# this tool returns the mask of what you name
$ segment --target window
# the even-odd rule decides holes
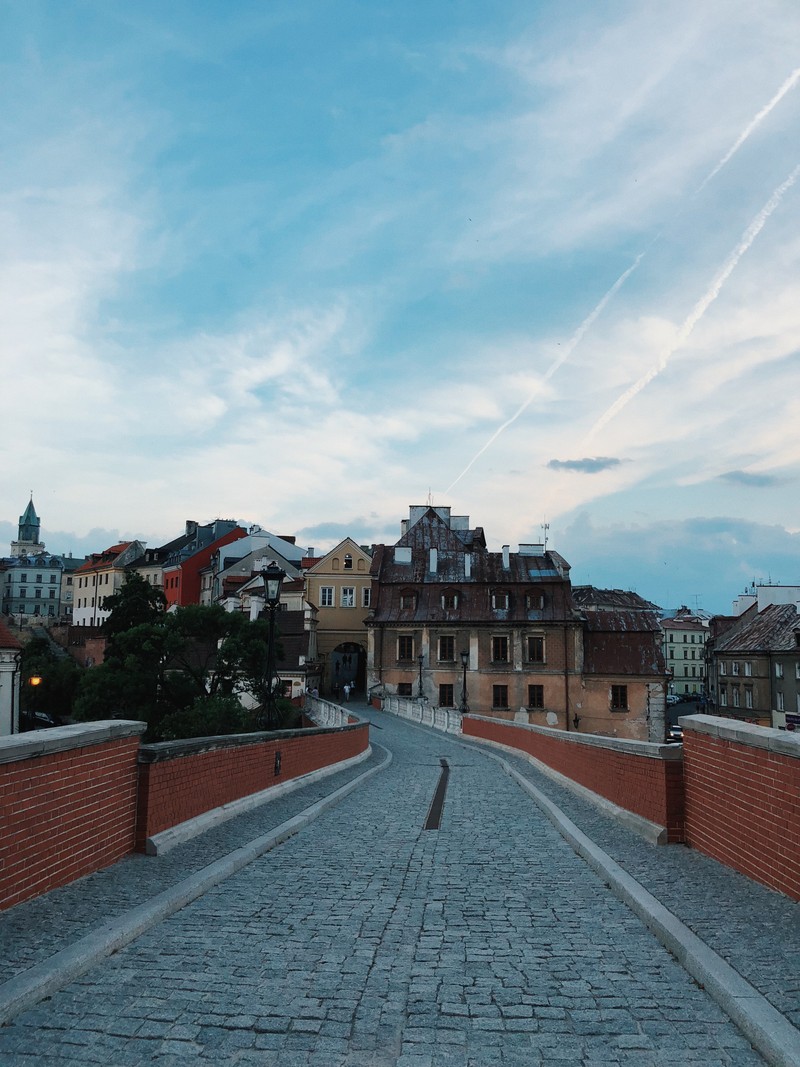
[[[784,677],[784,673],[783,664],[780,662],[775,662],[775,676],[777,679],[781,679]]]
[[[53,584],[56,582],[57,578],[56,574],[51,574],[50,579],[50,583]]]
[[[721,707],[727,707],[728,702],[727,695],[727,686],[721,686],[719,692],[719,702]]]
[[[686,643],[687,643],[687,635],[685,634],[683,634],[683,642]]]
[[[740,664],[738,661],[734,661],[731,665],[731,672],[733,676],[739,676],[740,672]]]
[[[740,690],[738,685],[734,685],[732,688],[732,704],[734,708],[740,707]]]
[[[785,708],[784,703],[784,693],[780,692],[776,694],[777,698],[777,710],[780,712],[784,712]]]
[[[27,583],[27,575],[23,573],[20,577],[20,581],[23,583]]]
[[[496,636],[492,638],[492,662],[508,662],[508,638],[505,636]]]
[[[688,653],[687,650],[684,649],[683,654],[683,658],[685,661],[688,657]]]
[[[528,707],[539,709],[544,708],[544,689],[543,685],[537,684],[528,684]]]
[[[493,708],[508,708],[508,685],[493,685]]]
[[[414,636],[398,636],[398,660],[403,661],[413,660],[414,656]]]
[[[726,665],[725,661],[719,661],[719,676],[726,676]]]
[[[539,610],[543,610],[545,606],[545,598],[544,594],[540,594],[530,594],[526,595],[526,606],[528,609]]]
[[[495,591],[492,595],[492,608],[496,610],[507,610],[509,605],[509,596],[508,592],[502,591]]]
[[[439,707],[454,707],[454,702],[453,695],[454,689],[453,685],[448,683],[439,685]]]
[[[752,676],[752,662],[746,661],[744,664],[744,674],[747,678]]]
[[[796,679],[800,679],[800,661],[797,661],[795,665],[795,675]]]
[[[371,603],[371,587],[367,586],[362,588],[362,607],[369,608]]]
[[[752,687],[745,687],[745,706],[748,710],[753,708],[753,692]]]
[[[323,607],[334,607],[334,587],[321,587],[320,592],[320,605]]]
[[[529,635],[527,638],[527,657],[529,662],[545,663],[545,641],[543,636],[537,635]]]
[[[355,607],[355,587],[342,587],[341,592],[341,607],[350,608]]]
[[[43,582],[43,577],[41,574],[37,574],[36,577],[36,582],[40,584]]]
[[[455,661],[455,641],[454,636],[450,635],[439,636],[438,657],[440,661]]]
[[[402,682],[398,684],[398,696],[405,697],[412,697],[412,683],[406,682]]]
[[[627,685],[611,685],[611,710],[627,710],[628,706],[627,697]]]
[[[55,590],[50,590],[49,593],[49,598],[51,599],[55,599]]]
[[[36,589],[35,594],[36,598],[41,598],[42,592],[40,589]]]
[[[674,651],[675,650],[671,649],[669,651],[669,657],[670,659],[674,659]]]
[[[454,592],[443,593],[441,600],[442,608],[445,610],[450,610],[458,608],[458,594]]]
[[[416,600],[416,594],[412,592],[403,592],[400,596],[400,606],[401,610],[412,610],[415,608]]]
[[[674,636],[671,632],[669,635],[669,642],[672,643],[674,639]]]
[[[353,566],[353,560],[351,554],[346,554],[344,557],[344,570],[352,570]]]

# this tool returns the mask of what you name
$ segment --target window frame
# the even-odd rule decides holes
[[[528,701],[527,708],[534,710],[541,710],[545,708],[544,697],[544,688],[543,684],[537,683],[528,683]]]
[[[335,587],[331,586],[320,586],[320,607],[335,607]]]
[[[437,645],[437,656],[438,662],[451,663],[456,662],[455,643],[455,636],[450,634],[439,635]],[[451,654],[444,654],[447,652]]]
[[[492,635],[491,640],[491,662],[508,664],[510,662],[509,657],[509,640],[508,635]],[[497,652],[502,652],[502,655],[498,655]]]
[[[546,643],[544,634],[527,634],[525,640],[526,658],[526,662],[531,663],[542,664],[546,663]],[[541,656],[531,654],[531,650],[533,642],[538,642],[541,652]]]
[[[455,707],[454,698],[454,687],[453,683],[439,683],[439,707],[451,708]]]
[[[509,708],[508,697],[508,684],[497,684],[492,687],[493,691],[492,696],[492,709],[498,709],[505,710]]]
[[[340,607],[345,608],[355,608],[356,604],[355,593],[355,586],[342,586],[340,590]]]
[[[626,711],[630,710],[628,700],[628,688],[627,684],[612,684],[610,688],[609,699],[610,710],[615,711]]]
[[[397,661],[402,663],[413,662],[415,657],[415,635],[401,634],[397,638]],[[410,650],[410,654],[403,654]]]

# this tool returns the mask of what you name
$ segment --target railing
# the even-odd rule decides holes
[[[433,706],[425,701],[409,699],[388,695],[383,698],[382,709],[398,716],[445,732],[461,734],[461,713],[454,709]]]
[[[306,693],[304,708],[305,715],[321,727],[341,727],[349,724],[350,718],[349,711],[337,704],[319,697],[314,697]]]

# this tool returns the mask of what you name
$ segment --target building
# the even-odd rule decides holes
[[[40,520],[36,513],[31,494],[31,498],[22,516],[19,517],[18,534],[17,540],[11,542],[11,556],[15,557],[36,555],[45,552],[45,545],[40,540]]]
[[[209,524],[199,525],[193,522],[187,522],[184,542],[163,561],[163,591],[166,597],[168,609],[201,603],[201,573],[208,565],[217,550],[247,536],[247,531],[232,520],[215,520]]]
[[[59,617],[62,583],[63,565],[62,558],[44,552],[30,555],[17,555],[4,561],[2,596],[2,611],[4,615],[16,617],[20,622],[27,620],[54,621]]]
[[[84,627],[96,627],[101,625],[111,613],[102,607],[103,601],[119,591],[124,581],[128,565],[144,554],[144,545],[138,541],[129,541],[112,546],[102,552],[90,554],[86,561],[73,572],[73,626]]]
[[[738,617],[715,617],[711,622],[710,640],[707,645],[709,700],[714,713],[768,727],[793,730],[800,726],[800,621],[794,603],[771,604],[760,611],[757,600]]]
[[[666,680],[657,609],[634,595],[585,587],[573,598],[569,564],[556,552],[540,544],[520,545],[518,551],[489,552],[482,527],[471,528],[467,516],[452,516],[446,507],[412,507],[395,546],[373,546],[371,611],[367,619],[369,690],[425,700],[441,707],[468,707],[472,712],[570,730],[663,742]]]
[[[663,646],[667,670],[670,676],[669,692],[680,697],[695,695],[702,697],[705,692],[705,647],[709,632],[709,617],[691,611],[688,607],[683,606],[670,615],[662,617]]]
[[[332,550],[318,559],[310,557],[303,560],[307,598],[319,611],[318,642],[320,655],[324,664],[322,693],[336,695],[346,683],[354,684],[357,691],[364,692],[366,688],[367,642],[366,620],[370,613],[372,581],[371,573],[372,557],[371,551],[346,537]]]
[[[20,658],[21,646],[19,642],[12,634],[4,622],[0,621],[0,737],[19,732],[20,676]]]

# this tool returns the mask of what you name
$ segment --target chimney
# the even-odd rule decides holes
[[[503,569],[508,570],[510,566],[510,546],[505,544],[502,548],[502,561]]]
[[[315,547],[309,546],[307,549],[307,557],[312,558],[316,557],[315,556]]]
[[[429,570],[431,574],[436,574],[438,569],[438,552],[436,548],[431,548],[429,552]]]
[[[471,578],[472,562],[472,553],[465,553],[464,560],[464,568],[465,578]]]
[[[198,525],[196,521],[192,520],[186,520],[185,527],[185,532],[186,536],[190,536],[194,535],[197,531]]]

